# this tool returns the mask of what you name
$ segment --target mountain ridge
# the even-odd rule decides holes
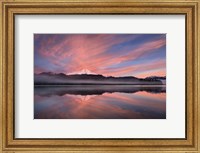
[[[158,79],[162,77],[157,77],[157,79],[154,75],[154,78],[148,77],[143,79],[132,76],[117,77],[109,76],[104,76],[100,74],[73,74],[67,75],[63,73],[41,72],[43,73],[35,74],[34,75],[34,83],[35,85],[50,84],[54,85],[55,84],[97,84],[163,84],[161,80]],[[165,78],[167,77],[163,77],[161,78]]]

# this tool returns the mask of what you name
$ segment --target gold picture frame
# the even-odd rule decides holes
[[[200,98],[198,93],[200,89],[200,52],[199,48],[200,44],[200,19],[200,0],[146,0],[142,1],[138,0],[59,0],[4,0],[0,2],[1,13],[0,16],[0,59],[0,91],[1,95],[0,106],[0,130],[1,135],[0,142],[0,152],[11,153],[27,152],[28,153],[35,152],[39,153],[46,152],[58,153],[59,152],[94,152],[98,153],[103,152],[184,152],[200,152],[200,101],[199,103]],[[14,18],[16,14],[164,14],[171,14],[169,15],[184,14],[186,17],[186,70],[186,130],[186,138],[182,139],[18,139],[14,138],[14,104],[14,56],[15,58],[14,49],[14,30]]]

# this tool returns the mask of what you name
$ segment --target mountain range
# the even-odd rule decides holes
[[[43,73],[35,74],[34,75],[34,84],[37,85],[91,85],[100,84],[113,85],[117,84],[130,85],[160,85],[165,84],[166,77],[158,77],[156,76],[144,78],[144,79],[131,76],[120,77],[116,77],[110,76],[106,77],[102,75],[98,74],[79,74],[67,75],[63,73],[41,72]]]

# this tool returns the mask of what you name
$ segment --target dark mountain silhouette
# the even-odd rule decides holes
[[[37,85],[74,85],[79,84],[83,85],[98,84],[110,84],[108,85],[117,84],[122,84],[129,85],[127,84],[138,85],[155,85],[153,84],[159,85],[163,84],[159,77],[153,79],[147,78],[143,79],[130,76],[122,77],[114,77],[112,76],[106,77],[102,75],[97,74],[79,74],[67,75],[63,73],[41,72],[43,73],[38,74],[34,74],[34,84]]]
[[[156,81],[157,80],[162,81],[163,84],[166,84],[166,76],[161,76],[163,77],[159,76],[149,76],[151,77],[146,77],[145,80],[150,81]]]
[[[161,76],[163,77],[159,76],[152,76],[144,78],[147,80],[166,80],[166,76]]]

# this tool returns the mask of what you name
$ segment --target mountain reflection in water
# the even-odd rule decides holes
[[[34,86],[34,118],[37,119],[166,119],[166,87],[161,85],[162,86],[152,86],[130,85],[83,85],[85,86],[77,85],[68,85],[64,86]]]

